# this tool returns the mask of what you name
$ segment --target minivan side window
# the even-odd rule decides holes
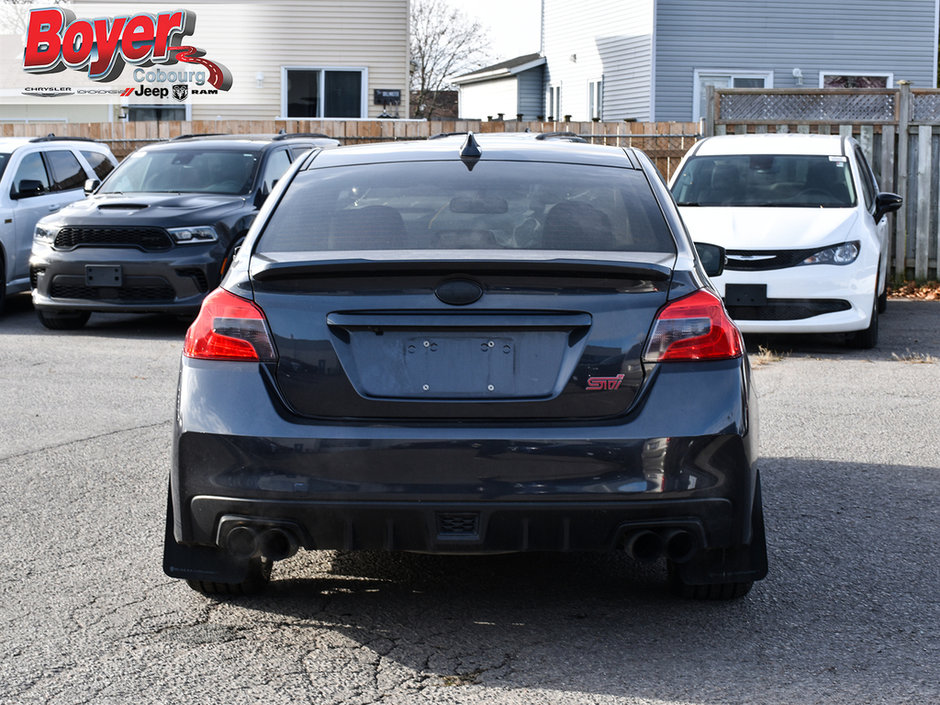
[[[46,158],[51,170],[53,178],[53,191],[66,191],[82,187],[86,178],[87,178],[83,168],[76,157],[71,151],[63,150],[54,150],[46,153]]]
[[[35,152],[24,156],[18,167],[13,182],[12,192],[17,192],[22,190],[20,186],[22,182],[27,180],[41,182],[44,192],[48,192],[50,188],[49,182],[45,167],[40,153]]]
[[[114,168],[114,166],[104,153],[82,150],[81,153],[92,168],[98,179],[103,180]]]

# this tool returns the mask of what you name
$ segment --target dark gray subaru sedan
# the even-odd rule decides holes
[[[678,594],[705,599],[740,598],[767,570],[757,453],[757,411],[742,339],[705,275],[720,273],[724,252],[715,246],[693,247],[661,177],[644,154],[635,150],[574,143],[544,135],[462,135],[414,143],[381,144],[316,152],[295,162],[264,205],[221,286],[208,296],[186,337],[180,375],[164,562],[164,571],[206,594],[256,592],[268,582],[272,563],[303,549],[359,549],[469,554],[527,551],[625,551],[639,561],[665,560]]]

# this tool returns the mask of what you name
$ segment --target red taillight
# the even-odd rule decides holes
[[[204,300],[198,316],[186,333],[183,354],[188,357],[199,359],[257,361],[275,361],[276,356],[263,312],[252,302],[235,295],[223,289],[216,289]]]
[[[744,347],[740,332],[726,312],[720,299],[708,291],[700,290],[692,294],[668,304],[658,313],[644,356],[646,362],[729,359],[739,357],[743,354]]]

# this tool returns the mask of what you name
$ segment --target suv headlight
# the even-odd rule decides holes
[[[831,247],[820,250],[803,260],[800,264],[806,265],[817,264],[846,265],[850,264],[856,260],[860,252],[860,242],[854,241]]]
[[[34,240],[40,242],[47,244],[53,244],[56,236],[58,234],[59,228],[57,227],[53,227],[36,224],[34,231]]]
[[[196,244],[217,241],[218,239],[215,229],[211,226],[196,226],[192,227],[167,229],[167,231],[177,244]]]

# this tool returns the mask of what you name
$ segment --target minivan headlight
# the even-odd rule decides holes
[[[801,264],[805,265],[818,264],[845,265],[850,264],[857,259],[860,252],[860,242],[854,241],[823,249],[816,252],[802,261]]]
[[[54,243],[55,238],[58,233],[59,227],[53,227],[36,224],[34,231],[34,240],[45,243],[50,244]]]
[[[195,227],[174,228],[167,231],[177,244],[196,244],[217,241],[218,239],[215,229],[211,226],[193,226]]]

